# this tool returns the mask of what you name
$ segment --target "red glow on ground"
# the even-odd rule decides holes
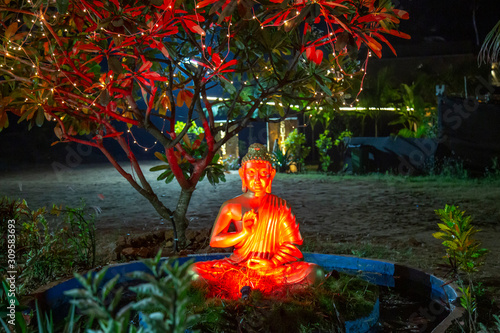
[[[290,290],[300,288],[303,284],[287,284],[284,276],[271,275],[273,276],[265,276],[254,270],[244,268],[238,269],[230,268],[215,274],[205,274],[199,278],[202,284],[208,291],[206,298],[238,299],[242,297],[241,290],[244,286],[249,286],[253,290],[259,290],[264,296],[281,297],[286,296]]]

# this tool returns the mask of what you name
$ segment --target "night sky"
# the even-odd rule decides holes
[[[470,41],[476,44],[476,40],[473,22],[473,8],[476,7],[476,22],[481,44],[486,35],[500,18],[500,0],[495,0],[392,0],[395,4],[399,3],[398,8],[408,11],[410,15],[410,19],[401,23],[400,30],[409,34],[413,37],[411,41],[398,41],[394,40],[394,44],[433,42],[445,42]]]

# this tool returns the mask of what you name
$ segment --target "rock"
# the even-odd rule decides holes
[[[208,245],[209,241],[208,237],[206,237],[206,236],[202,234],[198,234],[198,235],[195,239],[195,241],[199,244],[203,244],[207,243]]]
[[[423,246],[423,243],[418,241],[413,237],[412,237],[408,240],[408,244],[411,246],[415,247],[419,247]]]
[[[185,249],[180,251],[179,250],[179,255],[180,257],[184,257],[187,256],[187,255],[192,253],[193,252]]]
[[[186,232],[186,239],[191,241],[195,240],[199,232],[197,230],[193,230],[189,229]]]
[[[174,231],[172,230],[166,230],[164,233],[164,240],[173,240],[174,238]]]
[[[116,242],[117,247],[120,246],[125,246],[127,244],[127,240],[125,236],[119,236]]]
[[[151,249],[144,247],[134,248],[136,247],[127,247],[121,251],[121,254],[130,259],[145,258],[151,257],[150,251]]]
[[[164,245],[164,248],[172,248],[173,246],[173,242],[172,240],[168,240]]]
[[[135,253],[135,248],[131,247],[126,247],[128,248],[124,248],[121,252],[121,254],[125,256],[126,257],[132,257]]]
[[[155,231],[153,235],[154,235],[154,237],[157,241],[158,242],[162,242],[165,238],[165,232],[162,230],[157,230],[159,231]]]
[[[175,254],[172,250],[171,248],[162,248],[162,251],[161,256],[164,257],[171,257],[175,255]]]
[[[136,251],[137,257],[142,258],[146,258],[151,256],[150,253],[150,248],[145,247],[141,247]]]

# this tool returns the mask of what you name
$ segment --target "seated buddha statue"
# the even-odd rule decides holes
[[[323,278],[320,266],[302,261],[303,255],[297,247],[302,244],[303,240],[299,231],[299,226],[285,200],[271,194],[272,182],[276,172],[272,165],[270,157],[265,147],[260,144],[252,144],[249,148],[248,154],[243,157],[239,174],[241,178],[243,194],[225,202],[221,208],[214,224],[210,240],[210,245],[217,248],[234,247],[234,251],[230,257],[224,259],[195,263],[193,269],[199,279],[209,280],[222,279],[225,273],[232,270],[237,270],[258,279],[264,277],[271,280],[276,284],[312,284]]]

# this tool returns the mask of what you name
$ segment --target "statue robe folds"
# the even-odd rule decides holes
[[[208,280],[219,277],[223,273],[233,269],[241,270],[253,275],[269,277],[279,284],[287,284],[308,283],[308,278],[316,268],[315,264],[298,261],[304,256],[296,246],[301,245],[303,241],[299,231],[299,227],[285,200],[271,194],[267,194],[256,213],[256,219],[251,227],[251,232],[248,237],[233,247],[235,252],[227,259],[196,263],[194,269],[200,276]],[[265,259],[271,261],[271,265],[264,267],[253,264],[260,259]],[[244,220],[242,224],[248,222]]]

